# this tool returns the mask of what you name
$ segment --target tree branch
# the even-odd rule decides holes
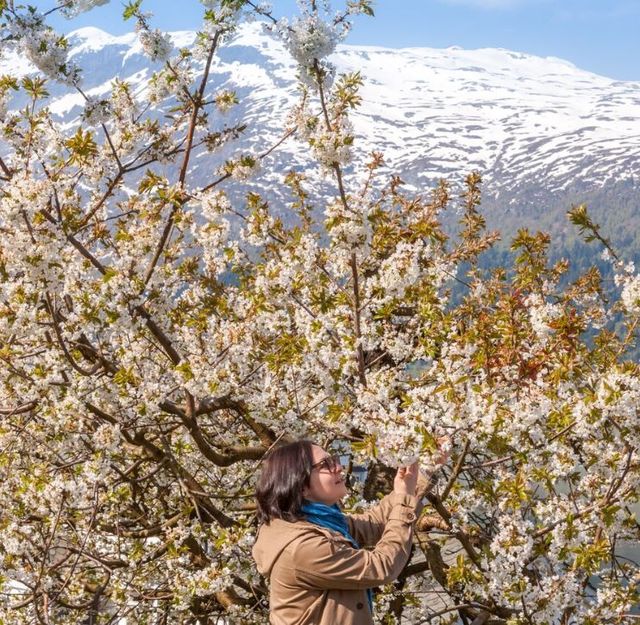
[[[0,415],[5,416],[10,416],[22,414],[27,413],[31,411],[37,407],[38,403],[34,400],[25,404],[23,404],[12,409],[8,408],[0,408]]]
[[[158,462],[166,462],[171,468],[174,474],[185,486],[197,507],[206,513],[205,521],[214,520],[223,527],[227,528],[236,525],[235,520],[226,515],[212,504],[206,490],[186,468],[179,464],[169,449],[164,450],[146,438],[142,432],[138,431],[133,435],[123,428],[121,434],[129,444],[142,448],[154,459]],[[118,423],[117,419],[91,403],[84,402],[90,412],[114,425]]]
[[[101,367],[101,363],[97,362],[91,369],[86,369],[79,365],[68,349],[65,342],[56,317],[56,312],[50,297],[50,293],[45,293],[46,306],[51,318],[53,330],[59,345],[63,352],[65,357],[75,371],[84,376],[89,377],[95,374]]]
[[[465,442],[463,449],[445,486],[440,496],[441,501],[445,501],[462,470],[464,462],[470,446],[470,442],[468,438]]]
[[[214,464],[218,466],[229,466],[238,462],[248,460],[258,460],[264,455],[266,448],[262,446],[250,447],[224,447],[224,453],[217,452],[209,442],[206,435],[202,430],[198,424],[195,416],[191,417],[187,413],[174,403],[169,401],[165,401],[160,404],[160,408],[164,411],[179,417],[188,430],[201,453]]]
[[[193,140],[197,123],[198,115],[203,102],[203,97],[210,71],[212,60],[222,31],[218,30],[215,34],[208,54],[202,79],[194,102],[189,126],[187,136],[187,144],[185,149],[185,153],[178,180],[179,186],[183,189],[189,162],[192,150]],[[177,207],[175,204],[171,209],[155,253],[144,280],[145,286],[150,281],[171,232]]]

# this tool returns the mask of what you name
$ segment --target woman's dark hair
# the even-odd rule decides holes
[[[306,440],[300,440],[273,449],[264,459],[261,473],[257,483],[256,494],[259,523],[269,524],[272,519],[277,518],[292,522],[304,518],[301,509],[303,501],[303,489],[309,485],[313,461],[312,450],[313,442]]]

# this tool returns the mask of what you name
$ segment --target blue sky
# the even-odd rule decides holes
[[[378,0],[374,3],[376,18],[360,18],[346,43],[399,47],[412,46],[445,47],[456,45],[464,48],[499,47],[540,55],[564,58],[584,69],[620,80],[640,80],[640,0]],[[155,26],[167,30],[197,29],[203,6],[196,0],[144,0],[143,9],[155,13]],[[126,32],[133,26],[120,20],[123,3],[119,0],[112,0],[109,4],[70,21],[59,18],[52,19],[52,25],[65,32],[84,25],[98,26],[115,34]],[[293,15],[297,11],[295,0],[271,0],[276,15]],[[55,6],[55,0],[30,0],[42,10]],[[342,6],[342,2],[335,1],[331,4],[336,8]]]

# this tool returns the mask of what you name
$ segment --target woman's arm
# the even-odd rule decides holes
[[[296,579],[301,583],[312,588],[351,589],[365,589],[388,583],[397,578],[409,558],[412,540],[413,524],[417,517],[414,511],[418,504],[415,496],[395,493],[382,535],[374,550],[354,549],[345,541],[328,539],[325,534],[313,531],[296,543],[293,555]]]
[[[380,540],[391,511],[398,500],[398,493],[394,491],[381,499],[378,503],[363,513],[347,515],[347,520],[351,534],[361,547],[372,547]],[[422,499],[432,486],[432,479],[420,473],[418,477],[416,489],[416,504],[413,511],[418,518],[423,508]]]
[[[361,547],[375,545],[380,539],[392,508],[395,502],[395,495],[401,493],[416,494],[416,504],[414,510],[416,517],[420,516],[423,506],[422,499],[434,485],[434,474],[440,467],[446,463],[449,457],[450,440],[446,437],[442,437],[437,441],[441,452],[435,459],[435,468],[426,476],[421,473],[417,462],[408,467],[399,467],[394,480],[394,491],[365,513],[347,516],[349,531]]]

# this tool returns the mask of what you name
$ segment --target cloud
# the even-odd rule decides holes
[[[545,0],[440,0],[442,3],[454,5],[462,5],[491,10],[492,9],[507,9],[516,8],[528,4],[539,2]]]

